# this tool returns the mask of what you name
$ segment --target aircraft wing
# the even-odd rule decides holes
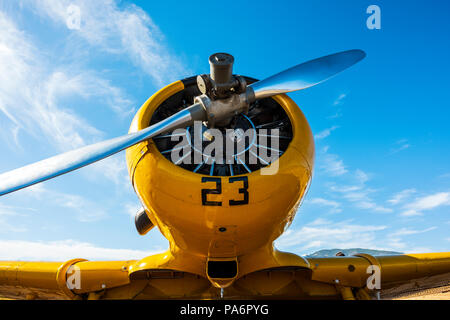
[[[64,262],[34,262],[12,261],[0,261],[0,298],[23,299],[62,299],[95,298],[102,292],[129,284],[128,266],[135,261],[87,261],[83,259],[74,259]]]
[[[354,256],[342,257],[320,258],[312,258],[308,259],[311,266],[312,272],[311,280],[330,284],[334,283],[339,292],[344,299],[364,298],[367,293],[383,292],[389,289],[403,285],[417,279],[423,279],[438,276],[439,282],[435,284],[438,286],[450,286],[450,252],[444,252],[442,253],[410,254],[383,256],[372,256],[368,254],[358,254]],[[420,282],[414,282],[414,290],[420,290]]]
[[[411,282],[411,280],[439,276],[441,286],[450,286],[450,252],[444,253],[412,254],[387,256],[373,256],[366,254],[359,254],[354,256],[323,258],[306,258],[308,267],[291,265],[280,262],[279,266],[254,272],[240,277],[229,287],[224,289],[224,298],[269,299],[275,298],[294,299],[373,299],[377,293]],[[75,259],[65,262],[36,262],[0,261],[0,298],[26,299],[171,299],[175,298],[208,299],[220,299],[220,290],[216,288],[204,277],[173,269],[155,269],[143,270],[134,274],[129,272],[133,265],[138,265],[140,261],[88,261],[81,259]]]

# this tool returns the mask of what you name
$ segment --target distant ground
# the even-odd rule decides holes
[[[328,249],[320,250],[311,254],[305,256],[308,258],[313,258],[332,257],[336,256],[336,253],[340,252],[344,253],[345,256],[351,256],[355,254],[362,253],[369,254],[374,256],[387,255],[395,255],[402,254],[401,252],[387,251],[369,249],[357,248],[352,248],[348,249]]]
[[[450,272],[445,274],[413,280],[391,289],[382,290],[381,295],[381,299],[394,300],[450,300]]]

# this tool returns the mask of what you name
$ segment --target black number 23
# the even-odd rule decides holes
[[[221,178],[209,177],[202,177],[201,183],[212,182],[216,183],[216,189],[201,189],[202,199],[202,204],[205,206],[222,206],[222,202],[216,201],[208,201],[207,196],[209,194],[221,194],[222,190],[222,183]],[[248,204],[249,200],[248,185],[248,179],[245,175],[244,177],[230,177],[228,181],[230,183],[241,181],[243,182],[242,188],[239,188],[239,193],[243,195],[243,199],[239,200],[229,200],[229,205],[231,206]]]

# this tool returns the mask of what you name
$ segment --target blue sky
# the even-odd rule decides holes
[[[360,247],[410,252],[450,251],[450,130],[449,43],[450,23],[447,16],[450,4],[442,1],[377,1],[242,1],[227,8],[222,2],[140,1],[12,1],[2,0],[0,6],[0,172],[6,171],[90,143],[126,134],[134,113],[146,99],[162,86],[181,78],[209,71],[207,57],[214,52],[228,52],[235,56],[234,72],[260,79],[304,61],[331,53],[356,48],[364,49],[368,55],[362,62],[327,82],[307,90],[290,94],[307,116],[316,139],[316,164],[312,185],[291,227],[276,243],[278,248],[304,255],[328,247]],[[135,231],[133,218],[139,204],[127,176],[123,152],[105,161],[33,187],[0,198],[0,259],[62,260],[77,257],[92,259],[122,259],[139,258],[165,249],[168,243],[155,229],[143,238]],[[366,8],[373,3],[381,7],[381,30],[368,30]],[[68,9],[71,5],[80,8],[80,29],[68,28]]]

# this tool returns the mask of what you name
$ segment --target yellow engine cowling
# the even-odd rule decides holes
[[[149,217],[171,244],[170,253],[185,252],[204,259],[234,259],[247,253],[261,251],[273,251],[272,244],[275,239],[280,236],[292,220],[310,182],[314,161],[314,142],[312,133],[305,117],[298,106],[287,96],[283,94],[273,97],[283,108],[291,121],[293,132],[293,137],[286,151],[272,166],[278,166],[277,174],[262,175],[260,170],[232,178],[245,176],[248,183],[248,204],[229,206],[229,200],[239,200],[245,196],[240,189],[244,188],[244,180],[231,181],[229,176],[214,177],[220,179],[221,194],[208,194],[208,201],[221,202],[222,206],[206,206],[202,204],[202,189],[216,189],[216,182],[202,182],[202,178],[211,176],[191,172],[172,163],[159,152],[153,140],[145,141],[126,150],[126,158],[131,181]],[[148,126],[153,113],[165,100],[185,88],[188,84],[192,86],[192,81],[181,80],[167,86],[157,92],[145,102],[135,116],[130,127],[130,132],[135,132]],[[193,267],[192,272],[197,273]]]

